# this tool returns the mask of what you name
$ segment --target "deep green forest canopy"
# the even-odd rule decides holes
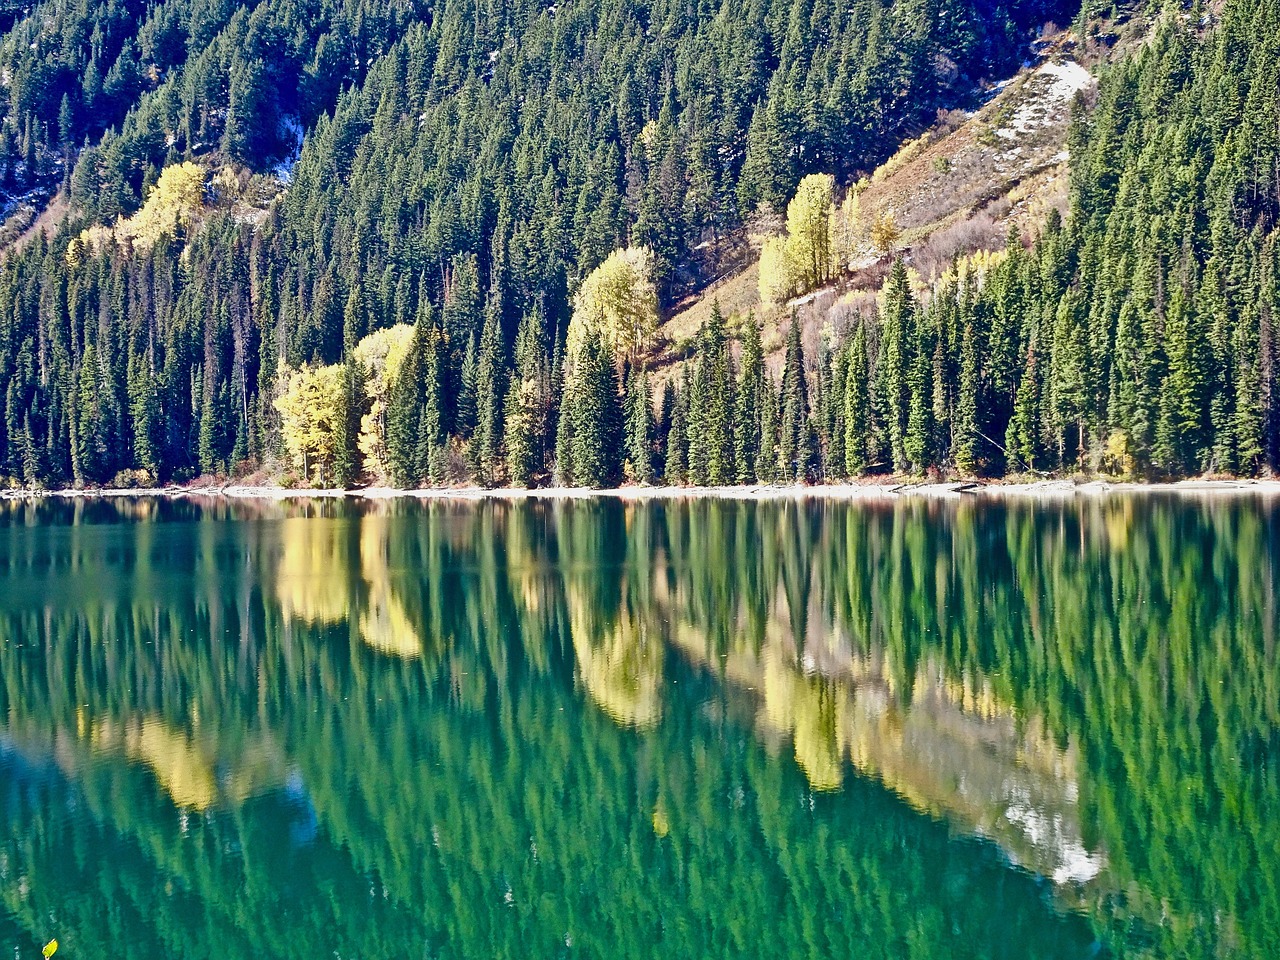
[[[9,84],[0,131],[0,168],[9,198],[63,182],[73,215],[59,230],[10,250],[0,267],[0,476],[20,485],[143,484],[263,470],[288,482],[331,484],[734,482],[831,479],[883,470],[987,473],[1085,469],[1158,476],[1275,470],[1280,456],[1271,319],[1277,295],[1276,214],[1280,206],[1275,3],[1233,0],[1216,16],[1167,10],[1148,45],[1104,75],[1096,109],[1081,113],[1072,135],[1072,213],[1028,250],[1020,237],[991,269],[920,291],[896,270],[876,311],[835,332],[816,354],[794,337],[778,382],[765,369],[753,322],[712,319],[680,377],[655,397],[639,352],[623,354],[588,307],[578,307],[583,336],[571,336],[574,297],[586,275],[616,249],[641,250],[659,310],[707,282],[717,245],[762,206],[782,210],[803,175],[824,170],[846,185],[936,113],[1020,64],[1033,29],[1076,11],[1042,3],[827,2],[494,4],[394,5],[263,3],[256,7],[168,1],[154,6],[42,4],[14,23],[0,49]],[[138,232],[81,229],[134,215],[163,170],[191,157],[209,165],[201,215],[143,243]],[[273,199],[270,176],[211,174],[222,161],[265,174],[284,162],[289,187]],[[385,369],[369,365],[368,336],[381,332]],[[294,387],[315,402],[289,403]]]

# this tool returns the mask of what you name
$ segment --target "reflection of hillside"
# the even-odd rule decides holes
[[[706,637],[686,621],[672,633],[676,644],[695,661],[715,669],[736,686],[759,691],[761,725],[767,733],[791,738],[797,762],[815,790],[833,790],[842,786],[844,761],[887,785],[919,811],[948,820],[964,831],[994,839],[1012,860],[1060,883],[1091,881],[1106,862],[1102,854],[1089,851],[1083,840],[1075,752],[1061,750],[1041,733],[1022,730],[1011,709],[999,703],[985,682],[950,682],[936,665],[920,667],[909,695],[897,697],[882,660],[851,657],[844,669],[804,670],[786,630],[773,621],[767,626],[765,644],[758,653],[741,643],[713,665],[706,660]]]
[[[662,641],[656,631],[650,631],[644,620],[622,609],[611,618],[592,605],[585,590],[576,590],[571,586],[566,590],[572,639],[579,675],[592,700],[607,714],[619,723],[639,727],[648,727],[658,722],[661,713]]]
[[[203,812],[218,806],[234,807],[255,796],[277,789],[285,782],[286,761],[281,749],[265,737],[259,736],[230,745],[220,744],[216,736],[198,728],[188,732],[155,715],[134,716],[121,720],[107,718],[91,719],[79,712],[75,731],[49,730],[13,715],[0,736],[31,756],[51,756],[65,776],[74,778],[103,761],[119,757],[146,767],[177,808]]]
[[[310,625],[342,623],[354,618],[361,639],[378,652],[409,659],[421,655],[422,637],[393,588],[388,563],[389,523],[384,509],[373,511],[355,521],[323,517],[289,517],[280,523],[280,558],[276,575],[276,592],[283,617]],[[351,568],[354,536],[358,536],[359,578],[354,577]]]
[[[76,781],[111,765],[156,807],[247,809],[255,789],[234,786],[241,751],[187,717],[272,733],[313,791],[320,822],[344,840],[366,838],[360,870],[411,863],[397,889],[414,905],[470,870],[523,862],[535,832],[544,858],[567,797],[615,786],[618,824],[641,810],[644,840],[682,841],[704,809],[668,797],[685,776],[663,771],[661,784],[631,784],[692,742],[701,756],[735,764],[730,737],[756,761],[762,808],[804,785],[847,812],[832,837],[859,820],[869,795],[995,841],[1008,859],[1065,884],[1054,901],[1087,909],[1099,940],[1130,956],[1275,956],[1277,893],[1266,869],[1277,848],[1276,730],[1280,729],[1275,550],[1280,514],[1241,502],[1202,504],[1136,498],[1071,504],[862,504],[640,503],[616,509],[596,503],[238,506],[162,504],[126,525],[111,505],[76,504],[62,530],[42,530],[43,504],[6,532],[0,569],[31,590],[0,600],[0,716],[38,715],[63,738],[37,751],[65,759]],[[546,816],[545,829],[518,828],[420,889],[422,850],[467,851],[494,832],[508,788]],[[565,778],[583,736],[606,726],[613,754]],[[724,680],[725,704],[690,703],[684,672],[665,644],[698,668],[698,697],[715,677]],[[735,733],[753,719],[762,742],[787,744],[798,763],[773,764]],[[520,766],[508,768],[490,758],[548,734]],[[811,841],[803,824],[774,847],[786,855]],[[493,892],[478,884],[450,901],[459,911]],[[849,765],[886,785],[907,804],[848,775]],[[712,799],[735,796],[743,775],[735,769]],[[564,878],[599,855],[592,847],[563,868]],[[85,729],[73,735],[77,707],[87,704]],[[576,683],[588,706],[562,694]],[[493,787],[498,771],[519,787]],[[641,739],[616,727],[647,726]],[[798,886],[813,877],[794,863]]]
[[[385,654],[407,658],[421,656],[422,638],[392,586],[387,554],[389,539],[389,524],[386,515],[376,514],[363,517],[360,524],[360,569],[368,589],[365,599],[361,606],[358,625],[361,637],[374,649]]]

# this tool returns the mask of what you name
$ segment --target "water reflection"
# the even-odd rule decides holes
[[[363,956],[495,955],[553,952],[646,957],[659,942],[677,956],[922,952],[923,956],[1272,955],[1279,947],[1280,790],[1274,761],[1280,718],[1280,676],[1275,653],[1278,507],[1262,499],[1210,501],[1130,496],[1058,504],[534,501],[520,503],[84,501],[0,502],[0,783],[0,903],[32,943],[52,924],[79,956],[313,956],[348,945]],[[284,909],[294,935],[256,944],[248,917]],[[115,859],[79,861],[70,878],[55,876],[69,850],[102,848]],[[196,929],[216,929],[225,952],[197,944]],[[386,929],[362,940],[372,900]],[[141,883],[177,891],[152,901],[130,885]]]

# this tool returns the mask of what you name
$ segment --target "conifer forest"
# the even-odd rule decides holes
[[[210,478],[301,487],[576,486],[830,483],[872,475],[963,477],[1079,475],[1156,479],[1269,475],[1280,469],[1280,400],[1275,311],[1280,303],[1280,2],[1265,0],[1076,7],[1067,0],[568,0],[392,0],[43,0],[0,13],[0,485],[25,488],[150,487]],[[1000,240],[956,249],[938,270],[923,267],[921,237],[858,204],[904,144],[970,117],[1053,38],[1090,82],[1070,99],[1060,200],[999,224]],[[814,309],[816,294],[861,289],[837,312]],[[721,302],[719,293],[738,276],[754,291],[750,304]]]

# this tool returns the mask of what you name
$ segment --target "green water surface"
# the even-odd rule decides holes
[[[151,499],[0,502],[0,960],[32,958],[55,936],[60,958],[233,960],[395,958],[983,958],[1280,956],[1280,499],[1126,494],[1061,500],[693,501],[242,502]]]

